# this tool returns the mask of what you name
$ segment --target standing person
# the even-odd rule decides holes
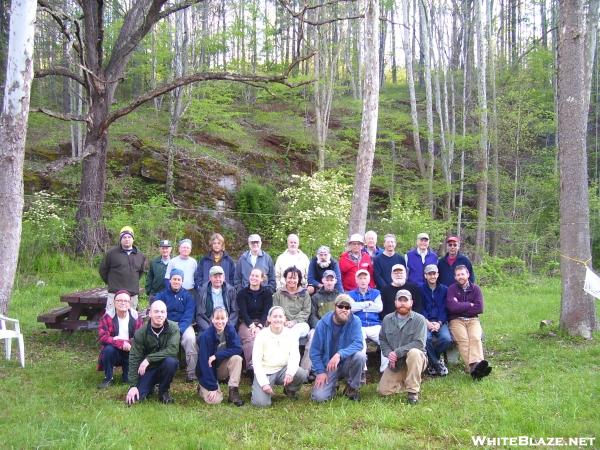
[[[165,288],[164,280],[168,264],[171,258],[172,245],[169,240],[161,240],[159,243],[160,256],[156,257],[151,261],[148,273],[146,277],[145,290],[149,300],[149,305],[154,300],[154,296]]]
[[[310,357],[316,377],[311,396],[314,401],[321,402],[331,399],[335,394],[338,380],[346,378],[347,384],[344,394],[351,400],[356,401],[360,400],[359,393],[363,368],[366,363],[366,356],[363,351],[363,337],[361,329],[361,322],[351,311],[353,302],[351,297],[345,294],[340,294],[335,300],[335,309],[325,314],[318,324],[314,334],[312,346],[310,348]]]
[[[176,372],[179,363],[177,358],[180,341],[180,333],[177,323],[167,320],[167,308],[164,302],[157,300],[150,305],[149,316],[150,320],[135,333],[129,360],[129,377],[130,388],[126,396],[126,403],[130,405],[144,400],[153,392],[154,386],[158,384],[159,401],[166,404],[175,402],[169,392],[171,383]]]
[[[144,272],[146,263],[146,256],[134,246],[134,236],[133,229],[127,225],[120,230],[119,244],[108,251],[104,257],[99,268],[99,273],[102,279],[107,285],[108,294],[107,298],[106,311],[114,311],[114,299],[116,291],[125,290],[131,295],[131,306],[137,310],[140,278]]]
[[[417,236],[416,247],[409,251],[406,256],[406,260],[408,271],[408,281],[420,286],[424,284],[424,269],[426,265],[433,264],[437,264],[438,258],[436,253],[430,249],[429,235],[426,233],[419,233]]]
[[[300,270],[302,277],[302,286],[307,287],[307,277],[309,262],[307,255],[299,249],[299,237],[295,234],[290,234],[287,239],[287,249],[280,255],[278,257],[275,264],[275,276],[277,285],[277,289],[281,289],[286,284],[283,272],[289,267],[294,266]]]
[[[465,370],[476,380],[483,378],[491,373],[492,368],[484,358],[482,342],[482,328],[478,317],[483,311],[484,306],[482,293],[478,286],[469,282],[469,270],[463,265],[455,267],[455,283],[448,288],[446,300],[449,322],[449,328],[465,366]]]
[[[364,234],[365,245],[362,251],[369,254],[373,260],[382,253],[383,249],[377,246],[377,235],[375,231],[369,230]]]
[[[171,270],[169,287],[155,296],[155,300],[160,300],[165,303],[167,310],[167,318],[178,325],[181,335],[181,344],[185,352],[187,369],[186,370],[186,382],[192,382],[196,381],[195,373],[197,361],[197,348],[195,331],[192,325],[195,317],[195,301],[192,295],[182,287],[185,279],[183,272],[178,269]]]
[[[371,278],[370,287],[375,287],[373,272],[373,265],[372,260],[368,253],[362,252],[364,244],[362,236],[357,233],[351,235],[348,241],[348,250],[340,255],[339,263],[342,279],[342,285],[345,292],[356,289],[356,274],[358,270],[367,270]]]
[[[272,295],[270,289],[261,285],[263,275],[260,269],[256,268],[251,271],[249,278],[249,285],[238,292],[236,300],[238,305],[240,322],[239,327],[239,333],[241,340],[247,372],[253,371],[252,356],[252,352],[255,338],[259,331],[268,325],[267,315],[272,306]]]
[[[334,272],[337,280],[336,285],[336,289],[341,293],[344,291],[341,283],[341,275],[338,263],[331,255],[330,247],[323,245],[317,251],[316,256],[311,259],[308,270],[308,291],[311,295],[323,286],[322,279],[325,271],[330,270]]]
[[[210,318],[214,309],[220,307],[226,310],[228,314],[230,324],[235,327],[238,321],[238,305],[237,305],[235,288],[225,282],[225,274],[222,266],[213,266],[209,271],[209,282],[204,284],[198,290],[198,294],[196,300],[196,323],[201,332],[209,328],[211,322]]]
[[[395,301],[397,292],[402,289],[408,290],[412,296],[412,310],[420,313],[422,310],[422,306],[421,291],[419,286],[406,280],[407,276],[406,266],[399,264],[392,266],[391,277],[393,282],[381,291],[383,305],[383,309],[380,316],[382,319],[388,314],[395,311]]]
[[[235,262],[225,250],[225,241],[223,236],[218,233],[213,233],[209,240],[209,244],[208,253],[199,260],[194,277],[195,287],[198,291],[203,285],[209,281],[209,271],[214,266],[219,266],[223,268],[225,282],[232,287],[234,286],[235,267]]]
[[[438,282],[449,287],[449,286],[455,282],[454,275],[455,275],[454,270],[458,265],[464,265],[469,272],[469,283],[475,283],[475,276],[471,262],[467,256],[464,253],[460,252],[460,239],[455,236],[451,236],[446,239],[446,246],[447,252],[445,256],[439,258],[438,262],[439,276]]]
[[[374,260],[373,264],[376,287],[381,291],[391,284],[392,280],[391,277],[392,269],[395,265],[400,264],[406,267],[406,262],[404,257],[396,252],[396,236],[393,234],[386,234],[384,237],[384,249]]]
[[[387,315],[384,319],[381,329],[380,342],[382,352],[389,360],[389,364],[383,374],[378,386],[378,394],[386,396],[406,391],[408,403],[413,405],[418,402],[422,372],[426,369],[427,359],[425,352],[427,329],[426,319],[420,314],[412,311],[412,296],[408,290],[400,290],[396,295],[396,311]]]
[[[452,342],[448,325],[448,317],[446,307],[447,287],[438,282],[438,267],[432,264],[425,267],[425,276],[427,283],[421,287],[423,302],[422,314],[427,320],[427,337],[426,348],[428,359],[428,374],[434,376],[447,376],[448,370],[443,361],[441,356],[450,346]]]
[[[296,338],[298,340],[307,336],[310,329],[308,322],[309,317],[311,313],[311,299],[306,289],[301,287],[302,279],[302,275],[299,269],[295,267],[288,267],[283,274],[286,282],[285,286],[273,294],[273,306],[281,306],[284,310],[287,319],[284,326],[289,329]]]
[[[270,255],[261,249],[262,245],[261,237],[257,234],[251,234],[248,238],[249,249],[241,254],[237,262],[235,272],[235,286],[237,291],[248,286],[249,282],[249,276],[253,268],[257,268],[261,269],[263,276],[267,278],[263,283],[273,294],[276,290],[275,271],[273,261]]]
[[[178,256],[173,258],[170,260],[165,273],[165,285],[168,289],[172,269],[178,269],[182,271],[184,275],[184,282],[182,287],[188,291],[192,291],[194,288],[194,276],[197,266],[196,260],[191,256],[192,246],[192,241],[188,238],[180,240],[178,249],[179,253]],[[193,291],[191,295],[195,295]]]
[[[254,378],[252,389],[252,396],[251,401],[253,405],[261,407],[271,406],[274,385],[283,385],[286,396],[295,399],[301,386],[307,379],[308,373],[299,366],[300,358],[298,341],[289,328],[285,327],[286,317],[283,308],[279,306],[273,306],[268,313],[269,326],[262,330],[256,337],[253,350]]]
[[[198,393],[208,405],[222,403],[223,397],[218,381],[228,379],[228,402],[240,407],[244,403],[240,397],[239,388],[243,361],[241,356],[242,350],[239,337],[234,328],[228,321],[227,311],[221,307],[217,307],[212,311],[211,326],[198,336],[199,355],[197,369],[197,375],[199,380]]]
[[[113,370],[115,366],[122,366],[122,382],[128,383],[129,354],[135,332],[143,325],[143,321],[139,317],[137,311],[131,308],[131,302],[129,293],[123,290],[116,292],[114,302],[115,308],[107,313],[100,319],[98,329],[99,342],[102,346],[98,361],[97,370],[104,370],[104,379],[98,386],[99,389],[104,389],[113,384]]]

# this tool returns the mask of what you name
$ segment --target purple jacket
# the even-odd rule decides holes
[[[425,261],[423,264],[421,257],[416,248],[413,248],[407,253],[406,258],[408,273],[408,281],[416,284],[421,287],[425,282],[424,277],[424,269],[428,264],[433,264],[437,265],[438,259],[436,253],[429,249],[425,257]]]
[[[471,283],[464,289],[454,282],[448,289],[446,300],[446,305],[448,312],[448,319],[451,320],[461,317],[471,318],[476,317],[483,312],[483,297],[480,288],[476,285]]]

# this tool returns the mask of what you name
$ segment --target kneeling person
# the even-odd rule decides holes
[[[167,309],[164,302],[156,299],[150,307],[149,316],[150,320],[135,333],[134,339],[129,358],[129,381],[131,386],[126,397],[126,403],[130,405],[143,400],[152,393],[154,385],[159,384],[159,398],[162,403],[173,403],[173,399],[169,392],[170,386],[179,364],[178,355],[180,340],[180,333],[177,323],[167,320]]]
[[[225,380],[229,377],[228,387],[229,385],[228,402],[233,403],[237,406],[243,405],[239,392],[239,386],[243,361],[241,356],[242,350],[240,339],[234,327],[228,323],[228,313],[223,307],[215,307],[211,319],[212,325],[201,334],[198,339],[198,345],[199,353],[197,369],[197,374],[199,381],[199,393],[206,403],[213,404],[222,403],[223,395],[219,387],[218,380]]]
[[[310,356],[316,377],[312,393],[312,399],[319,402],[331,399],[335,394],[338,379],[343,378],[347,380],[345,395],[351,400],[359,400],[359,391],[363,369],[366,361],[366,356],[363,352],[363,339],[361,321],[351,311],[353,300],[348,295],[342,294],[335,299],[335,310],[329,312],[318,322],[310,349]]]
[[[408,402],[415,405],[418,401],[418,394],[420,390],[421,376],[427,365],[427,358],[425,352],[427,333],[427,320],[420,314],[412,311],[412,296],[408,290],[399,290],[396,295],[395,306],[397,311],[389,314],[384,318],[380,334],[380,343],[382,352],[389,360],[389,364],[383,374],[378,386],[378,392],[382,395],[390,395],[404,391],[408,393]]]
[[[283,385],[285,394],[291,398],[296,398],[297,393],[301,386],[307,379],[307,371],[299,367],[300,357],[297,338],[290,329],[284,326],[286,319],[285,312],[281,306],[273,306],[268,313],[269,326],[260,331],[256,336],[253,349],[254,380],[252,387],[252,405],[264,407],[271,405],[271,398],[274,393],[273,385]]]

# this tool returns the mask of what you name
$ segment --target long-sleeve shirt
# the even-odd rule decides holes
[[[274,374],[286,366],[286,375],[294,376],[299,368],[300,357],[298,341],[294,334],[287,328],[283,328],[280,334],[274,334],[269,326],[260,331],[256,336],[254,343],[252,355],[254,374],[258,383],[261,387],[270,384],[267,375]]]
[[[283,274],[287,268],[294,266],[300,270],[302,275],[302,286],[307,287],[307,275],[309,263],[309,260],[306,254],[299,249],[297,254],[292,254],[287,250],[278,256],[275,265],[275,276],[277,288],[278,290],[285,286],[285,279]]]
[[[182,285],[183,289],[189,290],[194,288],[194,275],[196,271],[197,267],[197,263],[195,259],[191,257],[183,258],[178,256],[171,259],[168,264],[165,274],[165,286],[168,287],[171,271],[171,270],[175,268],[180,270],[184,273],[184,277]]]
[[[308,284],[313,286],[316,290],[322,285],[322,281],[323,275],[326,270],[332,270],[336,275],[336,283],[335,287],[340,293],[344,293],[343,287],[341,281],[341,275],[339,266],[336,260],[331,256],[329,263],[326,267],[321,267],[318,261],[318,257],[314,256],[310,261],[308,271]]]
[[[189,292],[182,288],[175,292],[169,287],[155,296],[153,301],[160,300],[166,304],[167,310],[167,317],[169,320],[177,323],[182,334],[186,331],[188,327],[192,325],[195,316],[196,304],[194,299]]]
[[[381,252],[374,260],[373,264],[376,287],[381,291],[387,286],[392,283],[391,273],[393,265],[400,264],[406,267],[405,257],[395,252],[391,257]]]
[[[245,323],[249,327],[255,321],[262,323],[265,327],[267,324],[267,317],[269,309],[273,306],[271,290],[262,286],[258,291],[253,291],[248,287],[244,288],[238,292],[236,299],[239,310],[239,315],[240,321]]]
[[[423,307],[421,313],[428,321],[433,322],[438,321],[444,323],[448,321],[448,316],[446,306],[446,298],[448,289],[445,285],[437,283],[433,291],[427,283],[421,287],[421,291],[423,302]]]
[[[467,287],[464,289],[456,283],[453,283],[448,289],[446,300],[446,305],[448,312],[448,319],[451,320],[461,317],[471,318],[476,317],[483,312],[483,298],[481,290],[477,285],[469,283]]]
[[[270,289],[272,293],[276,291],[276,285],[274,264],[272,258],[268,253],[261,250],[257,255],[255,265],[252,264],[250,251],[245,251],[239,258],[236,265],[234,281],[236,290],[238,291],[248,286],[249,284],[249,275],[254,268],[260,269],[267,278],[266,282],[263,281],[263,285]]]
[[[352,307],[352,311],[361,321],[363,327],[373,326],[382,324],[379,314],[382,311],[383,307],[382,301],[379,290],[370,288],[369,287],[365,293],[361,293],[358,288],[347,293],[354,301]]]
[[[421,314],[411,311],[406,320],[402,320],[397,313],[388,314],[383,321],[379,337],[381,350],[384,356],[388,357],[391,352],[395,352],[399,359],[394,368],[389,367],[393,371],[398,371],[405,366],[408,351],[414,348],[424,352],[427,338],[427,321]]]
[[[309,322],[308,321],[311,311],[311,297],[305,289],[301,289],[294,294],[291,294],[284,289],[280,289],[273,296],[273,306],[280,306],[284,309],[287,321],[290,321],[294,320],[299,323]]]

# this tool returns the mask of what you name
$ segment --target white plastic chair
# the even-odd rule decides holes
[[[20,361],[21,367],[25,368],[25,352],[23,335],[21,334],[20,329],[19,320],[13,319],[0,315],[0,340],[5,339],[5,349],[6,359],[9,360],[11,355],[11,349],[12,339],[18,339]],[[14,330],[8,329],[7,327],[7,323],[14,323]]]

